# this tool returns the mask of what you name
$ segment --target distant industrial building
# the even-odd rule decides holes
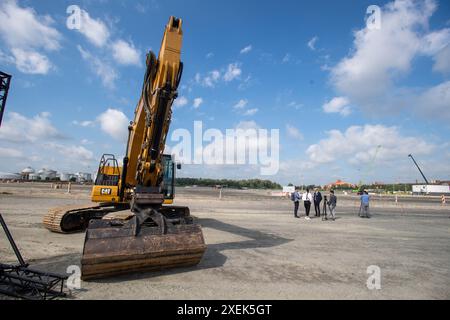
[[[92,182],[92,173],[79,172],[74,174],[65,172],[59,173],[56,171],[51,169],[43,168],[36,172],[32,167],[26,167],[19,173],[14,173],[0,172],[0,180],[12,180],[35,181],[53,181],[58,180],[64,182],[70,182],[88,183]]]
[[[35,174],[35,170],[33,168],[29,167],[25,168],[21,171],[21,176],[23,180],[30,180],[30,175],[31,175]]]
[[[37,173],[31,173],[28,175],[28,179],[26,180],[32,181],[36,181],[41,180],[41,178],[39,174]]]
[[[447,183],[442,185],[413,185],[412,187],[412,191],[414,195],[420,195],[424,194],[429,195],[450,195],[450,187]]]
[[[345,182],[341,180],[336,180],[336,181],[329,184],[324,187],[329,190],[335,188],[355,188],[355,185],[351,183]]]
[[[22,178],[20,174],[16,173],[12,173],[0,172],[0,180],[20,180]]]
[[[92,182],[92,174],[90,173],[79,172],[77,173],[76,174],[77,178],[77,182]]]
[[[49,169],[44,168],[38,171],[38,175],[40,176],[40,180],[45,180],[43,181],[50,180],[55,180],[57,177],[57,171]]]
[[[450,180],[433,180],[432,183],[438,185],[450,185]]]
[[[69,173],[60,173],[59,175],[60,181],[66,182],[71,181],[76,181],[76,177],[77,178],[75,174]]]

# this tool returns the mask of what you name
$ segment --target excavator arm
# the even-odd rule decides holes
[[[180,60],[183,32],[182,34],[182,20],[171,16],[164,32],[158,59],[152,51],[147,55],[146,64],[147,66],[141,96],[135,111],[135,118],[129,129],[129,136],[126,155],[124,160],[123,185],[121,189],[137,187],[141,190],[149,187],[153,188],[146,190],[158,192],[162,179],[162,157],[164,150],[166,138],[168,132],[172,114],[171,108],[174,100],[177,96],[177,89],[180,82],[182,71],[182,64]]]

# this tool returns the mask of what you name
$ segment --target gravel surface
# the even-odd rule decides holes
[[[159,272],[134,274],[96,281],[82,282],[82,290],[72,290],[69,299],[450,299],[450,206],[440,206],[438,199],[429,198],[400,201],[397,205],[390,198],[374,200],[372,207],[373,219],[362,219],[357,216],[358,206],[357,198],[338,194],[337,220],[333,222],[314,218],[310,221],[293,218],[291,201],[269,196],[269,192],[224,190],[220,200],[218,190],[207,188],[179,188],[175,205],[187,205],[202,227],[208,248],[200,264],[195,267]],[[49,208],[69,204],[84,204],[89,201],[89,186],[74,186],[71,194],[66,194],[64,189],[50,189],[49,184],[0,184],[0,209],[25,259],[35,267],[64,274],[69,265],[79,265],[84,239],[84,233],[64,235],[52,233],[42,227],[41,218]],[[381,268],[381,290],[369,290],[365,284],[368,278],[367,267],[373,265]],[[0,232],[0,262],[14,262],[14,256],[4,235]],[[301,207],[302,217],[305,210]]]

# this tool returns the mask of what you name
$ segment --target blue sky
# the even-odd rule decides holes
[[[0,28],[0,69],[14,76],[0,135],[0,171],[15,172],[28,165],[38,168],[48,167],[62,171],[95,171],[99,157],[105,152],[123,156],[126,124],[132,117],[140,92],[144,70],[145,53],[150,49],[158,52],[164,28],[171,14],[182,18],[184,34],[182,59],[185,67],[171,129],[184,128],[192,130],[194,121],[203,121],[204,128],[216,128],[224,132],[226,128],[247,127],[280,130],[280,169],[275,176],[260,176],[258,167],[249,166],[185,165],[180,175],[185,176],[228,178],[267,178],[283,183],[326,183],[339,178],[351,181],[421,181],[420,175],[406,155],[413,153],[430,179],[450,179],[450,3],[446,1],[175,1],[168,2],[158,1],[17,1],[7,0],[0,3],[0,17],[6,21]],[[71,30],[66,27],[68,5],[78,5],[83,11],[84,30]],[[380,30],[369,30],[366,25],[366,8],[374,3],[382,9]]]

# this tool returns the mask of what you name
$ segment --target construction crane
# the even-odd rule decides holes
[[[1,71],[0,72],[0,127],[2,122],[2,121],[7,99],[9,88],[10,87],[11,75],[5,73]]]
[[[86,234],[81,263],[82,280],[105,277],[123,273],[195,265],[199,263],[206,249],[201,228],[193,220],[187,207],[172,206],[174,197],[175,165],[172,156],[163,154],[172,114],[172,105],[177,96],[177,91],[181,78],[183,65],[180,60],[182,39],[182,20],[171,16],[164,32],[158,59],[151,50],[146,59],[146,70],[140,99],[135,110],[134,120],[128,128],[129,134],[123,165],[119,166],[114,155],[104,154],[101,159],[96,180],[91,193],[91,200],[100,204],[83,207],[57,208],[49,211],[44,218],[44,225],[52,231],[67,233],[81,230],[87,226]]]
[[[416,166],[426,183],[428,185],[429,183],[427,179],[419,166],[412,155],[413,154],[409,154],[408,157],[410,157]]]
[[[374,155],[370,161],[366,168],[361,175],[363,179],[359,180],[358,191],[360,192],[363,190],[359,190],[363,184],[366,176],[367,175],[372,172],[374,164],[380,149],[381,149],[382,146],[381,145],[377,145]]]

